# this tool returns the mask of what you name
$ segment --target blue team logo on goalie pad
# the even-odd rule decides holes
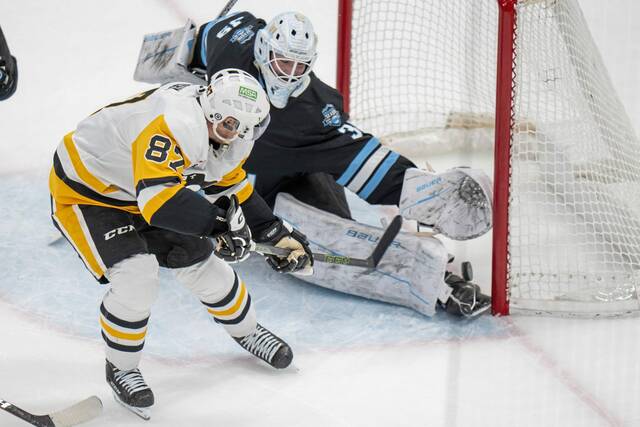
[[[323,127],[332,126],[338,127],[342,125],[342,120],[340,114],[333,104],[328,104],[322,109],[322,113],[324,117],[323,122]]]

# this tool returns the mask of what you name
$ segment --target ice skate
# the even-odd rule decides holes
[[[139,369],[124,371],[118,369],[111,363],[107,359],[106,364],[106,380],[113,390],[113,394],[116,401],[129,410],[145,420],[149,420],[151,415],[150,410],[154,402],[154,396],[152,391],[145,382]]]
[[[456,275],[448,271],[445,276],[445,282],[452,288],[452,292],[444,307],[448,313],[469,318],[474,318],[488,311],[491,307],[491,299],[489,296],[482,294],[479,286]]]
[[[293,358],[293,354],[291,348],[281,339],[259,324],[258,323],[252,334],[240,338],[233,337],[242,347],[257,357],[263,360],[272,366],[277,369],[283,369],[290,365]]]

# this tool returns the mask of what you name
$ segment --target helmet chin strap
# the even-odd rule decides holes
[[[208,120],[207,119],[208,128],[210,125],[211,132],[213,135],[209,134],[210,146],[212,141],[214,143],[219,147],[212,147],[217,151],[223,152],[227,150],[230,144],[236,140],[237,136],[230,140],[224,138],[218,133],[216,128],[217,124]]]
[[[222,145],[227,145],[227,146],[232,143],[238,139],[237,134],[234,138],[230,139],[225,138],[219,135],[217,131],[217,126],[213,125],[215,126],[212,126],[213,133],[215,136],[219,141],[215,141]]]

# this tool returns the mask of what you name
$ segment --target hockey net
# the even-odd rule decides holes
[[[352,121],[409,157],[464,150],[487,151],[495,149],[496,211],[494,222],[493,300],[495,313],[509,313],[509,309],[540,313],[595,316],[631,313],[639,310],[638,293],[640,281],[640,143],[612,85],[576,0],[354,0],[341,0],[338,85],[345,95]]]

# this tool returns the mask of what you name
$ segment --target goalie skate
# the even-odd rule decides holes
[[[452,288],[452,292],[444,307],[448,313],[464,317],[469,319],[474,318],[488,311],[491,307],[491,299],[488,295],[483,295],[479,286],[452,273],[447,272],[445,278],[445,282]]]
[[[154,403],[154,394],[145,382],[139,369],[124,371],[119,370],[107,360],[106,363],[106,378],[113,391],[113,395],[115,400],[124,407],[138,416],[146,420],[150,420],[151,408]]]

